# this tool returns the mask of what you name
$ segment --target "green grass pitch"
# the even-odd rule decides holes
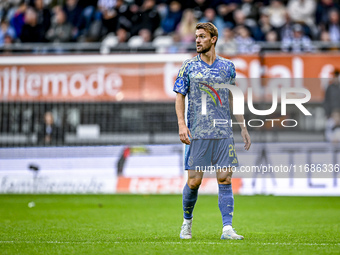
[[[285,197],[263,196],[235,196],[234,226],[239,234],[245,235],[245,240],[241,241],[220,240],[222,225],[217,203],[217,196],[200,195],[194,212],[193,235],[192,240],[179,240],[179,233],[182,220],[181,195],[0,195],[0,254],[162,254],[309,254],[340,254],[340,197]],[[27,203],[35,201],[35,207],[29,208]]]

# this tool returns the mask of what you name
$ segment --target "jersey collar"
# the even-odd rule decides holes
[[[200,56],[202,54],[198,54],[198,58],[200,62],[204,64],[205,66],[209,68],[213,68],[216,64],[218,59],[218,55],[217,54],[215,60],[212,64],[212,65],[207,64],[206,62],[202,60]]]

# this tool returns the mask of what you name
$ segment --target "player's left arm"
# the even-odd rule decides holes
[[[243,115],[234,115],[236,119],[240,126],[241,130],[241,135],[245,144],[244,146],[245,150],[249,150],[249,149],[251,145],[251,141],[250,136],[247,129],[245,122],[244,117]],[[232,114],[233,112],[233,97],[231,91],[229,91],[229,104]]]
[[[249,149],[251,145],[251,141],[250,136],[247,129],[243,115],[235,115],[235,117],[240,126],[241,130],[241,134],[245,145],[244,146],[245,150],[249,150]],[[230,61],[231,65],[231,73],[232,71],[230,83],[236,86],[236,72],[235,65],[231,62]],[[233,114],[233,97],[231,92],[229,89],[229,105],[231,110],[232,116]]]

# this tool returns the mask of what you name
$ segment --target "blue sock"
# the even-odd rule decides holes
[[[192,214],[196,201],[197,201],[198,189],[190,189],[190,188],[187,183],[185,184],[183,191],[183,204],[184,218],[186,219],[190,219],[193,217]]]
[[[232,225],[233,212],[234,208],[234,200],[233,195],[232,188],[231,184],[218,184],[219,188],[218,203],[222,216],[223,226],[230,225]]]

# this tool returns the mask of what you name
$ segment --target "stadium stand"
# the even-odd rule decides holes
[[[28,43],[33,40],[38,43],[55,42],[56,38],[51,35],[56,26],[63,26],[65,34],[58,36],[58,41],[67,42],[102,42],[108,34],[119,35],[123,29],[126,34],[124,41],[135,40],[134,36],[143,34],[144,41],[151,41],[156,39],[160,36],[176,34],[180,42],[188,42],[183,28],[188,21],[188,15],[193,14],[192,19],[200,21],[210,21],[215,22],[219,29],[219,33],[223,34],[224,29],[232,29],[234,38],[242,37],[245,29],[239,29],[240,25],[245,27],[249,33],[249,38],[257,42],[284,42],[294,37],[294,28],[302,32],[304,36],[314,42],[331,42],[338,46],[340,38],[339,15],[340,8],[338,1],[332,0],[316,2],[312,0],[305,1],[295,0],[281,1],[283,0],[266,1],[246,0],[222,1],[190,0],[184,4],[178,1],[157,0],[137,1],[112,0],[102,1],[52,0],[9,0],[0,2],[0,17],[1,21],[0,44],[2,50],[15,48],[12,44]],[[35,31],[36,36],[24,37],[27,30],[31,33]],[[266,36],[275,32],[278,36]],[[70,36],[68,26],[72,26]],[[315,47],[316,51],[321,47]],[[329,44],[332,49],[333,44]],[[193,37],[189,41],[193,41]]]

